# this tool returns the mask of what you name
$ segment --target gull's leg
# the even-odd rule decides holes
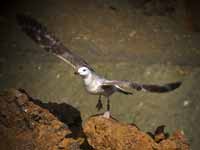
[[[107,110],[104,114],[103,117],[108,118],[110,118],[110,100],[108,96],[107,98]]]
[[[110,100],[108,96],[107,99],[107,111],[110,111]]]
[[[98,111],[102,109],[103,107],[103,105],[101,99],[101,95],[100,93],[96,107]]]

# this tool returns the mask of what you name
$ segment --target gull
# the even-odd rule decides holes
[[[99,95],[98,102],[96,107],[99,111],[103,106],[101,101],[101,97],[104,96],[107,101],[107,109],[103,116],[103,117],[108,118],[110,117],[110,97],[113,93],[117,92],[129,95],[133,93],[126,89],[134,89],[138,91],[145,91],[159,93],[170,92],[177,88],[181,85],[181,82],[174,82],[162,85],[150,84],[142,84],[134,82],[127,80],[109,80],[97,74],[93,68],[81,57],[64,46],[53,34],[48,31],[46,27],[32,17],[28,15],[17,15],[17,21],[21,29],[25,33],[42,48],[49,52],[50,52],[65,62],[71,65],[74,69],[76,74],[80,76],[83,80],[84,86],[89,94]]]

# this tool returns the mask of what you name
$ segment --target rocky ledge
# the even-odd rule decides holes
[[[95,116],[88,118],[82,128],[82,122],[80,116],[80,112],[71,106],[66,104],[44,103],[42,101],[31,98],[24,90],[18,90],[12,89],[0,93],[0,146],[2,150],[81,150],[124,150],[189,150],[189,145],[184,135],[178,130],[170,136],[164,132],[164,126],[158,127],[154,133],[145,133],[139,130],[135,125],[125,124],[118,121],[112,118],[108,119],[104,118],[100,115]]]

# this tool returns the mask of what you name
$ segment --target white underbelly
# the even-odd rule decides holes
[[[100,87],[102,86],[99,85],[90,85],[86,86],[87,91],[92,94],[100,94],[105,91]]]
[[[94,82],[89,82],[87,85],[85,82],[85,87],[87,91],[91,94],[100,94],[105,91],[101,88],[101,84],[100,81],[92,81]]]
[[[100,94],[104,93],[104,89],[101,88],[101,86],[103,82],[104,79],[101,78],[96,75],[93,74],[84,79],[84,84],[87,91],[92,94]]]

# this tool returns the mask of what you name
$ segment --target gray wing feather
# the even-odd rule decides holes
[[[104,81],[103,85],[118,85],[119,87],[128,88],[136,89],[138,91],[144,91],[160,93],[169,92],[174,90],[180,86],[181,84],[181,82],[177,82],[169,83],[163,85],[147,84],[141,84],[129,81],[117,80],[108,80]]]
[[[78,55],[74,53],[63,45],[54,35],[47,31],[46,27],[41,24],[33,18],[29,16],[25,15],[18,15],[17,18],[18,23],[23,31],[33,40],[38,44],[44,49],[49,52],[51,52],[64,61],[70,64],[74,69],[78,69],[80,67],[84,66],[94,71],[90,65],[81,57]]]

